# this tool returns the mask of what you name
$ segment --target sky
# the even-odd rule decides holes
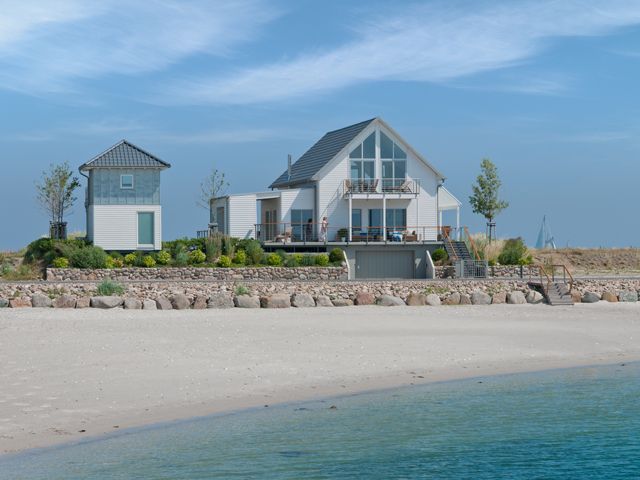
[[[73,169],[125,138],[173,165],[162,174],[163,238],[190,236],[207,227],[208,212],[196,206],[200,182],[214,166],[225,173],[230,184],[227,194],[264,190],[286,167],[287,153],[297,158],[325,133],[379,115],[447,177],[445,186],[463,202],[462,221],[473,232],[484,231],[484,218],[472,213],[467,201],[482,158],[492,158],[504,183],[500,194],[511,206],[496,218],[498,237],[520,236],[533,245],[544,214],[558,246],[640,246],[640,0],[431,1],[243,0],[238,1],[106,0],[95,2],[73,0],[0,0],[0,250],[18,249],[47,232],[48,218],[35,201],[35,183],[49,164],[67,161]],[[69,231],[85,231],[82,191],[69,219]]]

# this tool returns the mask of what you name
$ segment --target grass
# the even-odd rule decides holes
[[[97,294],[100,296],[112,296],[116,295],[119,296],[124,294],[124,287],[120,284],[110,279],[105,279],[98,285],[97,290]]]

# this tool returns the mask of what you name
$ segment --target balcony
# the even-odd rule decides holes
[[[376,178],[374,179],[364,179],[358,180],[348,179],[344,180],[342,186],[343,196],[351,196],[355,198],[366,198],[370,196],[378,197],[387,196],[392,196],[402,198],[415,196],[419,194],[420,190],[420,179],[396,178]]]

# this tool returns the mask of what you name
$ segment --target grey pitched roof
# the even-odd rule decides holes
[[[356,124],[333,131],[327,133],[296,161],[292,166],[290,179],[286,170],[271,184],[269,188],[276,188],[300,184],[310,181],[313,176],[325,165],[329,162],[349,143],[359,134],[372,122],[377,119],[373,118]]]
[[[118,143],[89,161],[80,166],[79,170],[89,170],[95,168],[117,168],[121,167],[130,168],[156,168],[163,169],[172,166],[168,163],[163,161],[126,140],[123,140]]]

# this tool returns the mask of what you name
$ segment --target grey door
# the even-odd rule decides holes
[[[414,251],[410,250],[361,250],[356,252],[355,278],[365,279],[366,278],[394,278],[410,279],[415,278],[415,268]]]

